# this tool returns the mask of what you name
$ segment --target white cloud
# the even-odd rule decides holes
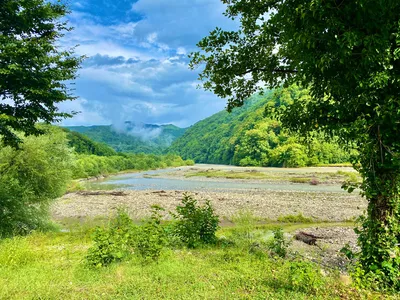
[[[238,24],[223,16],[226,6],[219,0],[140,0],[132,4],[132,12],[147,16],[138,22],[134,32],[139,39],[145,40],[149,34],[156,32],[158,41],[167,45],[172,48],[185,47],[189,49],[194,49],[197,42],[217,26],[223,27],[229,29],[237,28]]]
[[[210,93],[197,89],[197,73],[189,70],[187,54],[196,49],[195,44],[217,26],[231,29],[238,25],[226,19],[222,14],[226,7],[218,0],[139,0],[133,4],[131,12],[121,12],[121,8],[131,4],[130,0],[119,0],[108,2],[93,0],[80,0],[82,11],[74,11],[69,18],[71,25],[75,27],[74,31],[66,36],[62,46],[67,47],[79,44],[76,54],[90,56],[79,72],[79,77],[76,82],[76,93],[82,100],[60,105],[61,109],[82,111],[82,113],[63,123],[68,125],[113,124],[122,124],[126,121],[161,124],[172,123],[185,127],[224,108],[225,102]],[[77,10],[81,6],[77,4],[72,7]],[[99,10],[102,14],[92,15]]]
[[[73,101],[69,101],[58,104],[59,111],[70,113],[76,112],[77,114],[74,115],[73,118],[65,119],[60,123],[64,126],[75,126],[92,124],[99,125],[110,125],[112,121],[102,116],[101,111],[103,107],[100,103],[93,103],[93,101],[90,101],[91,104],[89,106],[89,101],[83,98],[78,99]]]

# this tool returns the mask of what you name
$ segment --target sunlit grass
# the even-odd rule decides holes
[[[323,276],[318,266],[313,267],[310,276],[318,279],[318,284],[310,286],[302,286],[293,281],[293,266],[291,261],[271,257],[267,255],[254,255],[243,247],[218,245],[213,247],[193,250],[184,249],[164,250],[158,263],[143,264],[141,260],[136,258],[104,268],[92,269],[85,264],[87,250],[91,245],[91,234],[93,227],[89,225],[71,227],[72,232],[56,233],[35,233],[27,237],[0,240],[0,299],[179,299],[330,299],[358,299],[369,296],[383,297],[378,294],[374,295],[358,291],[341,283],[338,273],[333,272]],[[224,228],[218,233],[219,237],[232,234],[235,228]],[[257,232],[269,231],[275,224],[270,226],[260,226]],[[288,225],[287,230],[294,230],[297,225]]]

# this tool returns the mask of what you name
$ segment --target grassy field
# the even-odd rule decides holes
[[[91,244],[91,227],[74,227],[71,232],[55,233],[35,233],[27,237],[0,240],[0,299],[311,299],[388,299],[389,295],[376,294],[364,291],[358,291],[347,284],[348,279],[331,270],[322,270],[315,264],[295,259],[280,259],[258,250],[245,240],[232,245],[222,242],[215,246],[195,250],[182,248],[174,249],[164,249],[158,262],[145,263],[134,255],[130,260],[100,268],[89,267],[85,262],[87,251]],[[225,228],[217,233],[221,240],[235,236],[235,228]]]

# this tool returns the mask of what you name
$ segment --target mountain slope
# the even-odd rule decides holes
[[[69,130],[68,128],[61,128],[66,132],[68,141],[68,145],[74,149],[76,153],[81,154],[93,155],[102,156],[110,156],[117,155],[116,151],[107,145],[103,143],[96,142],[92,140],[86,136],[78,132]]]
[[[306,92],[295,88],[287,89],[278,94],[271,92],[266,92],[264,96],[255,95],[245,102],[244,106],[234,109],[232,113],[222,111],[191,126],[184,135],[173,142],[168,151],[181,155],[184,159],[192,159],[199,163],[206,163],[263,166],[277,166],[296,167],[310,165],[340,163],[349,161],[349,153],[343,150],[334,142],[327,143],[320,133],[316,139],[306,145],[296,136],[290,135],[282,129],[278,121],[263,117],[266,105],[271,106],[283,106],[288,104],[298,97],[306,96]]]
[[[93,140],[97,142],[104,143],[110,146],[118,152],[135,153],[149,153],[160,154],[177,138],[183,135],[186,129],[177,127],[173,125],[134,124],[130,122],[125,122],[123,128],[115,129],[112,125],[104,126],[71,126],[67,127],[69,130],[81,133]]]

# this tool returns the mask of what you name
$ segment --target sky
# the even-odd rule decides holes
[[[225,108],[227,102],[210,93],[198,88],[198,70],[193,71],[188,68],[188,53],[197,50],[196,43],[216,27],[227,29],[235,29],[237,24],[224,16],[225,5],[219,0],[72,0],[69,5],[72,12],[67,18],[74,30],[66,35],[61,42],[63,47],[72,47],[79,44],[75,51],[79,55],[83,55],[87,57],[78,73],[79,76],[73,87],[78,100],[65,102],[60,105],[60,110],[68,112],[79,110],[79,114],[62,122],[63,126],[80,125],[106,125],[113,124],[117,127],[127,121],[152,124],[172,124],[182,127],[187,127]]]

